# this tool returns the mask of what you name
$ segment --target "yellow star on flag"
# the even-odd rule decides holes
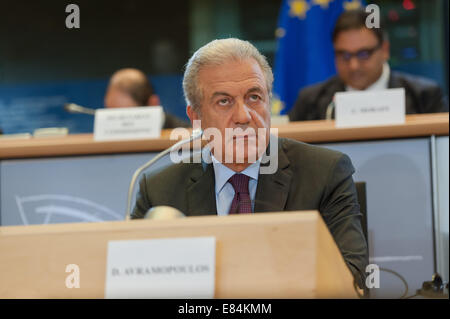
[[[313,3],[320,6],[323,9],[327,9],[330,2],[334,0],[313,0]]]
[[[281,38],[285,36],[286,32],[287,31],[283,28],[279,27],[280,28],[277,28],[275,32],[275,36],[278,38]]]
[[[277,98],[274,98],[272,101],[271,110],[271,114],[274,115],[280,115],[281,111],[284,107],[283,102]]]
[[[304,19],[306,17],[306,13],[310,8],[308,4],[305,0],[293,0],[289,2],[290,10],[289,12],[290,16],[297,17],[300,19]]]
[[[349,1],[343,2],[344,9],[346,10],[346,11],[359,9],[361,7],[361,3],[360,0],[351,0]]]

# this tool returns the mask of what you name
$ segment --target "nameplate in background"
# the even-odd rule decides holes
[[[94,131],[94,140],[99,141],[136,139],[159,138],[164,120],[164,113],[161,106],[152,106],[150,107],[135,107],[125,108],[97,109],[95,114]]]
[[[108,242],[105,298],[119,298],[123,299],[134,298],[213,298],[215,286],[215,237],[197,237],[195,238],[185,238],[161,239],[113,241]]]
[[[335,123],[337,128],[352,127],[358,127],[384,125],[402,124],[405,123],[405,92],[403,88],[390,89],[377,91],[363,91],[341,92],[336,93],[335,98],[335,103],[336,107],[335,114]]]

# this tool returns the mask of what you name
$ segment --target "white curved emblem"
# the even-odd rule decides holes
[[[68,195],[48,194],[35,195],[24,197],[15,196],[16,202],[18,207],[21,220],[24,225],[37,224],[61,223],[74,222],[95,222],[111,220],[122,220],[123,216],[102,205],[96,203],[85,199]]]

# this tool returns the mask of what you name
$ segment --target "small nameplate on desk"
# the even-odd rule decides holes
[[[155,239],[141,240],[110,241],[108,245],[105,294],[105,298],[213,298],[215,285],[215,237],[197,237],[192,238]]]
[[[21,139],[29,139],[33,136],[29,133],[18,133],[14,134],[3,134],[5,135],[0,134],[0,139],[8,140]]]
[[[97,109],[95,114],[94,131],[94,140],[99,141],[116,140],[139,139],[156,138],[160,137],[164,118],[164,113],[161,106],[152,106],[150,107],[138,107],[107,109]]]
[[[67,136],[69,132],[68,128],[66,127],[53,127],[49,128],[43,128],[35,129],[33,135],[35,137],[60,137]]]
[[[403,88],[390,89],[378,91],[363,91],[339,92],[335,94],[336,112],[336,127],[340,128],[349,127],[358,127],[384,125],[402,124],[405,123],[405,92]]]

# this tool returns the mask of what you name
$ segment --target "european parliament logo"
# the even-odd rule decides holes
[[[50,194],[41,194],[25,197],[15,196],[20,218],[23,225],[42,224],[64,223],[77,222],[98,222],[112,220],[123,220],[123,216],[113,211],[105,206],[86,199],[68,195]]]

